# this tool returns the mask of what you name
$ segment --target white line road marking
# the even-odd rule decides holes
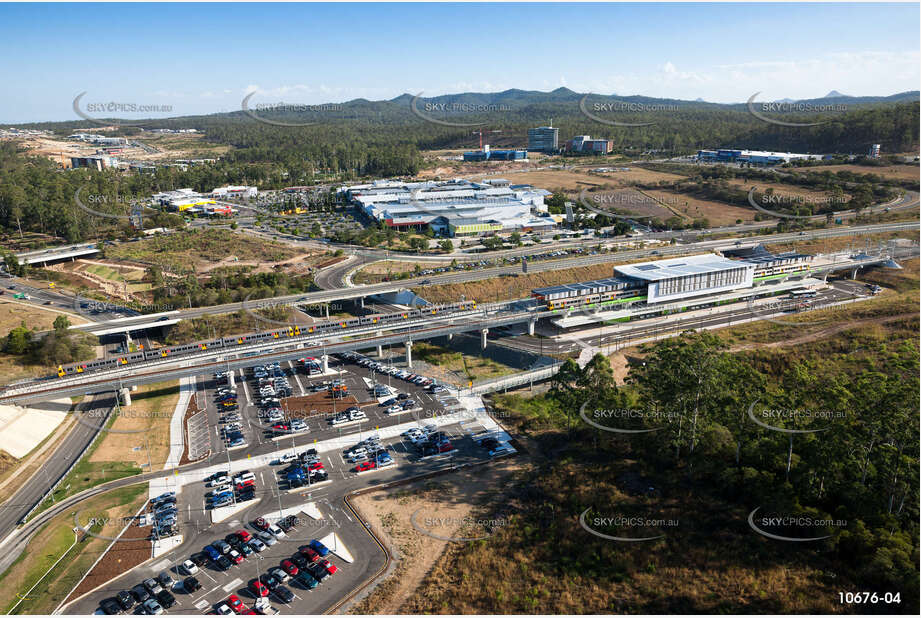
[[[202,610],[209,606],[209,602],[203,597],[194,604],[197,609]]]
[[[200,568],[202,569],[199,569],[199,572],[209,578],[213,582],[217,583],[217,580],[212,577],[204,568]]]
[[[239,578],[236,578],[221,588],[226,592],[228,592],[232,589],[235,588],[243,583],[243,580]]]

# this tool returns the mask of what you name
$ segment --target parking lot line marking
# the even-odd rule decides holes
[[[208,577],[211,581],[216,583],[218,581],[212,577],[204,568],[200,569],[199,568],[199,572]]]
[[[236,578],[230,582],[222,587],[223,592],[228,592],[232,589],[235,588],[243,583],[243,580],[239,578]]]
[[[209,602],[202,597],[202,598],[198,600],[195,604],[195,607],[200,610],[202,610],[209,606]]]

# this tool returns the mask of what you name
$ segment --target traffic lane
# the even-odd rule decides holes
[[[105,424],[105,419],[95,411],[99,410],[110,411],[114,401],[109,393],[91,395],[77,406],[76,417],[77,421],[63,439],[58,447],[46,458],[38,469],[0,509],[0,538],[4,538],[12,531],[44,494],[66,471],[74,461],[86,448]],[[6,561],[0,560],[1,567]]]

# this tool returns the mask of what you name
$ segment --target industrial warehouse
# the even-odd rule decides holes
[[[340,188],[340,193],[372,220],[397,228],[420,228],[428,226],[435,232],[447,236],[473,235],[518,230],[525,231],[551,229],[556,223],[549,215],[544,199],[550,192],[527,185],[511,185],[505,179],[493,179],[482,182],[472,182],[461,178],[448,181],[417,182],[383,181]]]

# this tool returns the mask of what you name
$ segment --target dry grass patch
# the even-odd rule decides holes
[[[65,557],[16,608],[16,614],[51,614],[105,550],[111,541],[82,533],[75,547],[70,548],[74,541],[74,512],[68,511],[54,518],[38,532],[15,563],[0,578],[0,606],[7,612],[49,569],[60,557]],[[147,486],[143,484],[117,489],[92,498],[80,504],[80,525],[86,525],[90,518],[111,519],[107,526],[96,525],[91,528],[92,533],[113,537],[121,528],[115,529],[115,520],[134,515],[146,500]]]
[[[754,209],[744,208],[710,200],[701,199],[684,194],[658,190],[645,190],[644,193],[652,196],[691,219],[707,218],[711,226],[718,226],[735,224],[738,219],[744,222],[752,221],[757,213]]]
[[[464,518],[502,520],[493,516],[493,511],[504,502],[503,489],[523,468],[519,458],[498,461],[488,466],[417,482],[394,489],[368,493],[353,499],[352,503],[378,536],[382,537],[397,559],[396,570],[386,579],[378,584],[368,597],[351,609],[349,613],[401,614],[413,613],[409,600],[417,595],[419,586],[447,547],[465,542],[441,540],[422,533],[412,524],[414,512],[416,525],[444,538],[468,538],[490,534],[481,528],[463,527]]]
[[[170,448],[170,421],[176,404],[179,398],[179,381],[171,381],[140,386],[136,392],[131,393],[132,401],[131,406],[123,408],[89,459],[89,463],[123,462],[142,468],[148,465],[148,445],[151,465],[154,471],[162,468],[168,456]]]

